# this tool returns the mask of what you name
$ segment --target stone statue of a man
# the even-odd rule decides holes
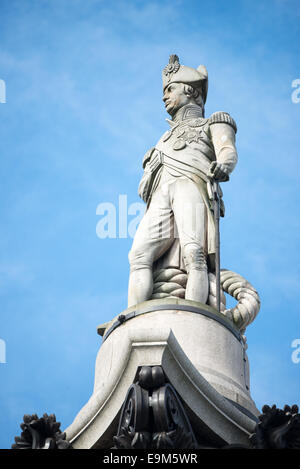
[[[187,281],[185,299],[206,303],[208,296],[208,269],[214,272],[215,236],[215,228],[212,198],[212,184],[214,180],[220,182],[229,181],[229,175],[237,163],[237,153],[235,143],[236,124],[229,114],[224,112],[216,112],[208,118],[204,118],[204,107],[207,95],[208,81],[206,67],[200,66],[196,69],[181,65],[177,56],[173,54],[163,72],[163,99],[166,109],[173,120],[168,120],[170,128],[160,139],[157,144],[146,153],[143,161],[144,173],[139,188],[139,194],[147,204],[147,210],[137,230],[129,256],[130,266],[129,292],[128,303],[131,306],[151,298],[153,286],[153,263],[166,253],[178,237],[183,260],[187,274]]]

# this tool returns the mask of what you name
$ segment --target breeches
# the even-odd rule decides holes
[[[153,262],[162,256],[169,248],[172,244],[175,238],[179,238],[180,245],[182,250],[184,262],[188,273],[191,269],[202,270],[207,270],[206,257],[207,209],[196,183],[189,179],[183,177],[179,177],[168,183],[161,183],[153,195],[150,205],[145,214],[137,230],[129,256],[130,267],[131,271],[146,268],[152,268]]]

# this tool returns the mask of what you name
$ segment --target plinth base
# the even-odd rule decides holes
[[[259,413],[250,397],[248,360],[245,351],[245,344],[239,332],[229,320],[211,307],[186,300],[169,298],[161,300],[151,300],[124,311],[120,316],[109,323],[99,327],[98,332],[104,335],[104,341],[100,348],[96,362],[94,391],[90,399],[67,430],[67,438],[75,448],[109,448],[113,447],[112,436],[116,434],[120,412],[128,389],[132,383],[136,381],[139,369],[143,366],[161,366],[168,380],[176,390],[190,419],[196,437],[217,445],[228,444],[248,444],[248,437],[254,430]]]

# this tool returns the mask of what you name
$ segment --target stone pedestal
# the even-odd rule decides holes
[[[113,446],[112,436],[116,434],[120,412],[128,389],[136,380],[138,371],[143,366],[161,365],[168,380],[176,390],[190,419],[196,437],[218,446],[224,444],[247,444],[249,436],[254,430],[259,412],[250,396],[249,369],[244,341],[239,332],[227,318],[209,306],[185,300],[168,298],[161,300],[151,300],[128,309],[109,323],[99,327],[98,332],[104,337],[96,361],[94,393],[67,430],[67,438],[75,448],[109,448]]]

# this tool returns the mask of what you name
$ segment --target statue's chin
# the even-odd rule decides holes
[[[171,102],[166,108],[167,113],[173,118],[179,110],[179,109],[185,105],[186,104],[183,104],[179,105],[178,103],[174,103],[172,106]]]
[[[168,114],[172,117],[175,115],[176,111],[173,107],[166,107],[166,110]]]

